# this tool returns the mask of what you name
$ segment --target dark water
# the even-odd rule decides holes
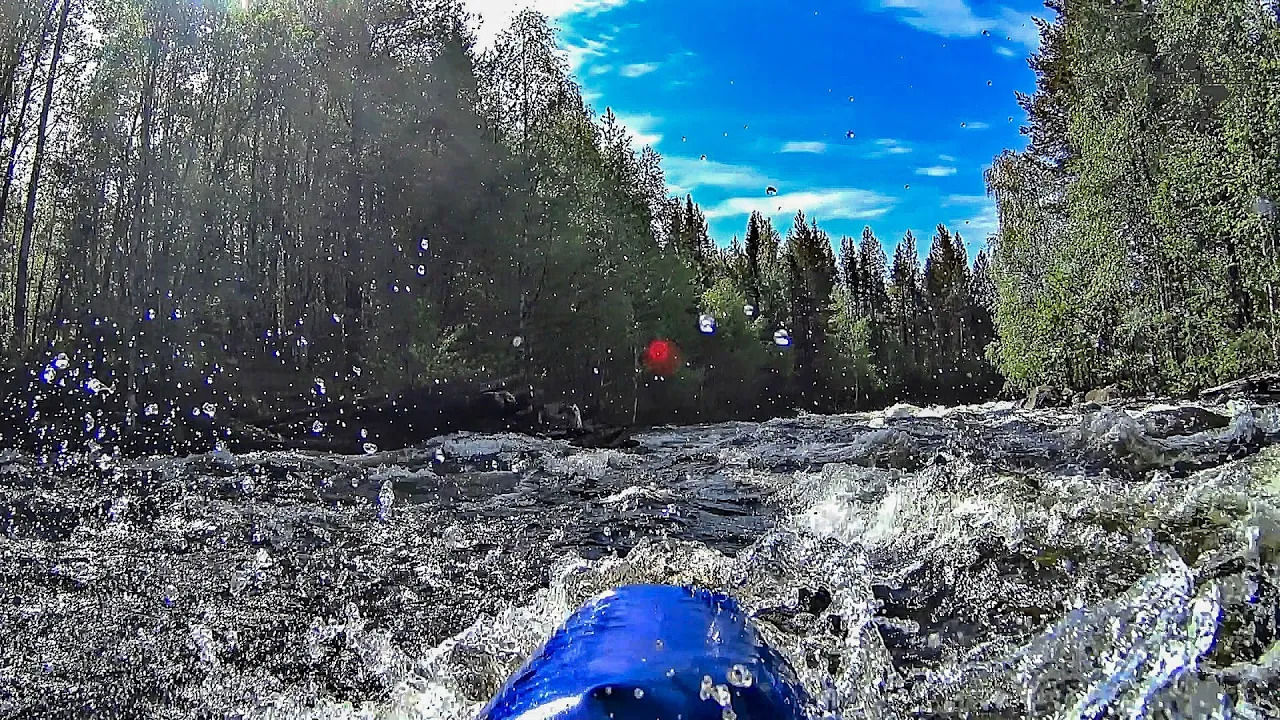
[[[762,631],[793,661],[823,713],[845,718],[1085,717],[1278,717],[1280,693],[1280,452],[1280,411],[1273,407],[1215,408],[1223,422],[1194,408],[1029,412],[993,405],[947,410],[911,410],[652,431],[636,451],[599,451],[517,436],[453,436],[410,451],[354,457],[281,453],[122,460],[90,454],[56,459],[0,455],[0,717],[469,717],[570,610],[592,594],[622,582],[692,583],[732,592],[756,613]]]

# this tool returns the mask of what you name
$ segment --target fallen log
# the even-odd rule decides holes
[[[1280,402],[1280,372],[1266,372],[1239,379],[1203,390],[1199,393],[1200,401],[1211,404],[1221,404],[1234,399],[1246,399],[1261,402]]]

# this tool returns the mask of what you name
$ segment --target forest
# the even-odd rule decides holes
[[[817,219],[798,214],[785,234],[757,213],[727,245],[713,241],[695,198],[669,196],[658,153],[635,145],[614,114],[587,105],[545,17],[526,10],[484,51],[477,50],[468,14],[457,0],[0,0],[0,327],[5,369],[39,384],[60,373],[182,413],[205,403],[256,411],[322,396],[342,396],[503,377],[611,423],[693,422],[916,403],[978,401],[1048,383],[1084,389],[1113,383],[1127,391],[1181,393],[1280,363],[1277,303],[1280,175],[1280,12],[1255,0],[1049,0],[1040,50],[1030,58],[1038,89],[1024,97],[1026,148],[998,156],[985,179],[999,210],[1000,230],[973,259],[959,234],[939,224],[931,238],[830,237]],[[649,372],[641,355],[655,337],[674,342],[682,362],[669,376]]]

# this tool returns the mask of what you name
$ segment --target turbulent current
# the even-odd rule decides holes
[[[814,718],[1280,718],[1280,407],[1142,406],[1034,412],[993,404],[948,409],[899,406],[883,412],[651,430],[630,450],[592,450],[519,435],[452,435],[413,449],[355,457],[297,453],[215,454],[127,460],[100,455],[45,457],[0,453],[0,717],[276,718],[470,718],[578,603],[611,586],[634,582],[693,584],[729,592],[751,610],[762,633],[791,661],[814,701]]]

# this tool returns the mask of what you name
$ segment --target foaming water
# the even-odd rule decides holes
[[[585,450],[521,436],[454,435],[412,450],[354,458],[292,453],[156,458],[136,464],[83,456],[52,465],[10,453],[0,459],[6,509],[0,547],[3,623],[0,714],[62,713],[283,718],[471,718],[526,657],[586,598],[624,583],[690,584],[728,592],[741,600],[767,639],[789,658],[815,702],[813,717],[1275,718],[1280,687],[1280,570],[1280,415],[1273,406],[1105,408],[1096,412],[1026,411],[995,403],[963,408],[893,408],[885,412],[653,430],[630,452]]]

